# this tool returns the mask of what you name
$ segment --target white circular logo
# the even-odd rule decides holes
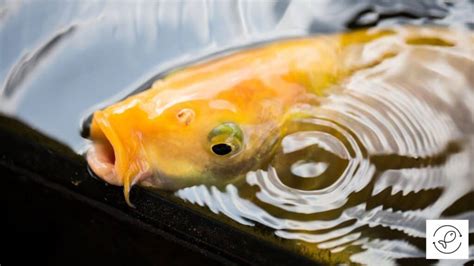
[[[444,254],[450,254],[455,252],[461,247],[462,241],[462,237],[464,237],[459,230],[455,227],[451,225],[442,225],[436,229],[433,235],[433,241],[432,243],[436,249],[440,252]]]

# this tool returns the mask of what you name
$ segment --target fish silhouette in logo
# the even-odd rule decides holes
[[[447,244],[450,243],[456,239],[456,235],[455,231],[451,230],[445,233],[443,240],[439,240],[438,243],[445,249],[447,248]]]

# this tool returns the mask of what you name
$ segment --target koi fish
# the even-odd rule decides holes
[[[331,35],[281,40],[202,62],[175,71],[163,78],[155,81],[149,89],[120,101],[94,113],[90,129],[91,146],[87,153],[87,161],[93,172],[108,183],[124,187],[125,200],[130,204],[129,195],[130,188],[134,185],[172,190],[199,184],[227,184],[240,179],[249,171],[265,168],[269,163],[287,130],[286,122],[296,117],[305,117],[305,108],[317,105],[358,71],[373,67],[397,55],[402,51],[422,46],[455,47],[459,42],[457,37],[465,33],[438,28],[399,27],[395,28],[363,30]]]

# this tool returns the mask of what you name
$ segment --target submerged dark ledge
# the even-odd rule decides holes
[[[217,220],[185,206],[169,194],[163,193],[156,195],[136,187],[132,192],[132,201],[137,207],[132,209],[125,204],[121,188],[108,185],[101,181],[93,178],[88,172],[84,158],[62,144],[39,133],[19,121],[0,115],[0,192],[3,209],[4,225],[1,230],[2,241],[6,247],[2,253],[7,256],[1,259],[3,264],[10,260],[16,264],[31,258],[42,264],[97,264],[103,262],[118,265],[132,263],[140,265],[163,264],[217,264],[301,265],[314,263],[304,257]],[[25,256],[14,255],[19,253]]]

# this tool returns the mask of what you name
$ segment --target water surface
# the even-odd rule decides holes
[[[471,163],[474,159],[474,97],[473,52],[447,47],[438,47],[433,50],[422,48],[400,54],[381,64],[357,73],[337,91],[312,110],[313,116],[294,122],[293,129],[282,141],[279,158],[266,168],[248,173],[242,185],[229,185],[224,189],[201,186],[186,188],[175,193],[178,197],[254,229],[255,234],[268,234],[285,240],[285,244],[318,261],[387,264],[404,262],[408,259],[425,257],[425,219],[469,219],[471,236],[474,231],[474,175]],[[57,1],[3,1],[0,6],[0,110],[67,144],[80,152],[87,143],[79,134],[80,122],[93,110],[121,98],[138,87],[147,79],[165,70],[215,52],[277,38],[334,33],[366,26],[379,27],[409,23],[414,25],[431,24],[468,29],[473,26],[473,1],[368,1],[144,1],[133,2]],[[474,246],[470,246],[470,255],[474,255]]]

